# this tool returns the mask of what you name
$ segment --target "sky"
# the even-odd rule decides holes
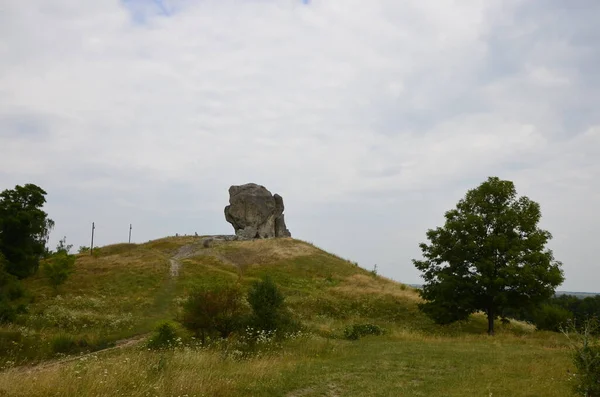
[[[89,245],[91,224],[95,221],[95,244],[103,245],[127,241],[130,223],[133,243],[177,234],[233,234],[233,228],[223,219],[229,186],[255,182],[284,197],[287,224],[293,236],[310,242],[390,278],[410,284],[422,281],[411,260],[420,257],[419,243],[425,241],[426,230],[444,224],[444,212],[454,207],[466,192],[493,175],[515,182],[518,193],[540,203],[543,216],[540,226],[554,234],[549,246],[562,263],[566,279],[560,290],[600,292],[600,262],[597,251],[600,219],[600,30],[598,0],[436,0],[124,0],[120,1],[40,0],[0,2],[0,191],[33,182],[47,191],[46,211],[56,223],[50,242],[52,247],[63,236],[74,246]]]

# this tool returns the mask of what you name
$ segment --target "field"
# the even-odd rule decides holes
[[[434,324],[418,311],[419,296],[414,289],[384,278],[307,243],[290,239],[216,243],[206,249],[199,237],[172,237],[137,245],[125,244],[103,247],[94,256],[78,255],[75,273],[55,295],[42,276],[26,281],[32,300],[28,313],[21,316],[17,324],[0,328],[0,396],[425,396],[572,396],[571,373],[573,369],[567,341],[561,334],[535,331],[531,325],[515,322],[498,326],[497,336],[488,338],[484,316],[475,315],[467,322],[442,327]],[[226,281],[238,282],[245,286],[268,273],[283,291],[290,310],[305,328],[282,342],[267,338],[259,345],[250,347],[241,340],[233,340],[208,348],[197,347],[182,329],[182,346],[166,351],[149,351],[143,341],[160,320],[178,319],[181,301],[195,285],[212,285]],[[381,336],[368,336],[352,342],[344,338],[344,329],[351,325],[366,323],[380,326],[388,332]]]

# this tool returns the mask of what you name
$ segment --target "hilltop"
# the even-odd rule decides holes
[[[419,296],[416,289],[375,274],[350,261],[328,253],[309,243],[289,238],[242,241],[214,241],[205,245],[205,237],[169,237],[140,244],[118,244],[99,248],[94,255],[78,254],[74,273],[55,295],[41,274],[25,281],[32,303],[16,325],[0,329],[5,339],[11,334],[18,348],[11,349],[9,344],[0,345],[1,353],[12,355],[0,377],[0,395],[30,396],[41,395],[161,395],[303,395],[406,395],[463,395],[480,394],[565,396],[569,390],[565,380],[569,359],[566,343],[559,334],[535,332],[532,326],[517,322],[501,325],[494,340],[485,336],[485,318],[477,314],[467,321],[443,327],[435,324],[418,310]],[[228,350],[196,350],[187,348],[166,353],[147,352],[138,341],[146,338],[159,321],[178,318],[181,303],[193,286],[233,282],[247,286],[268,273],[284,293],[289,310],[304,327],[302,334],[281,344],[271,345],[254,358],[239,360]],[[22,368],[18,364],[55,358],[63,348],[73,353],[100,350],[113,346],[125,347],[83,356],[80,360]],[[344,329],[353,324],[372,324],[387,330],[385,336],[369,337],[353,342],[344,340]],[[36,382],[28,382],[28,372],[36,369]]]

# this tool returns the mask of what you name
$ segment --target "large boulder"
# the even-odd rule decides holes
[[[285,224],[283,212],[284,206],[282,197],[277,194],[273,195],[263,186],[252,183],[238,186],[231,186],[229,189],[229,201],[230,205],[226,206],[224,211],[226,220],[233,225],[236,235],[246,239],[261,238],[284,237],[292,237]]]

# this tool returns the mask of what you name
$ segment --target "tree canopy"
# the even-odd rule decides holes
[[[4,190],[0,195],[0,251],[6,259],[6,271],[19,278],[24,278],[36,272],[39,266],[39,261],[44,253],[50,230],[54,227],[54,223],[41,208],[46,202],[45,198],[46,192],[35,184],[27,184],[23,186],[17,185],[14,189]]]
[[[564,280],[560,262],[555,261],[552,251],[545,247],[551,237],[550,233],[537,227],[542,215],[539,204],[524,196],[518,198],[514,183],[491,176],[478,187],[468,191],[465,197],[458,202],[455,209],[446,212],[444,226],[428,230],[426,234],[429,243],[419,244],[424,259],[412,261],[425,280],[421,293],[426,302],[419,307],[438,323],[445,324],[468,318],[474,312],[483,311],[488,317],[488,333],[494,335],[494,318],[502,316],[505,309],[536,305],[552,296],[556,287]]]

